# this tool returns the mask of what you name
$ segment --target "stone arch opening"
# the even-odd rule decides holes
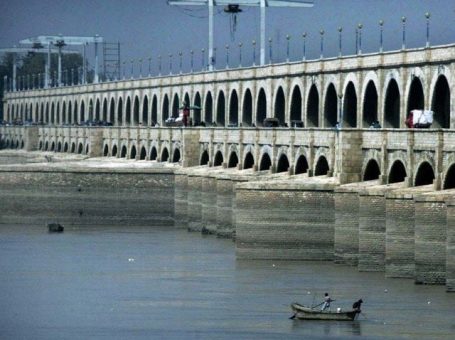
[[[300,155],[298,159],[297,160],[295,167],[295,174],[298,174],[307,173],[309,166],[306,158],[304,155]]]
[[[23,149],[25,145],[23,140],[22,139],[20,148]]]
[[[319,125],[319,94],[317,88],[315,84],[313,84],[310,89],[307,102],[307,126],[310,127],[318,127]]]
[[[178,94],[175,94],[173,99],[172,108],[172,117],[176,118],[179,117],[179,106],[180,100]]]
[[[268,153],[264,153],[261,158],[259,170],[261,171],[265,170],[269,170],[272,164],[270,156],[269,157]]]
[[[223,163],[224,159],[222,154],[221,151],[218,151],[215,155],[214,162],[213,166],[221,166]]]
[[[432,166],[426,161],[421,164],[420,165],[417,172],[415,180],[415,186],[427,185],[432,184],[435,177],[434,171]]]
[[[276,94],[274,109],[274,115],[279,121],[280,126],[284,126],[285,124],[285,97],[284,92],[281,86],[280,86]]]
[[[201,121],[201,97],[199,92],[197,92],[194,98],[194,106],[197,108],[193,109],[193,122],[195,125],[199,125]]]
[[[74,143],[72,143],[71,148],[71,153],[75,153],[76,151],[76,144]]]
[[[130,97],[128,97],[126,102],[125,115],[125,125],[129,126],[130,124],[131,126],[131,101]]]
[[[234,89],[231,94],[229,108],[229,125],[232,126],[238,126],[238,112],[239,108],[238,97],[237,93]]]
[[[118,103],[117,111],[118,121],[118,125],[122,125],[124,124],[123,109],[123,102],[122,98],[119,98]]]
[[[350,81],[346,87],[344,96],[343,115],[343,127],[357,127],[357,96],[354,84]]]
[[[213,99],[211,93],[212,92],[208,92],[206,96],[205,105],[204,112],[205,110],[205,117],[204,121],[209,125],[211,125],[213,121],[213,117],[212,119],[213,113]]]
[[[290,108],[290,116],[291,122],[294,121],[302,121],[302,95],[299,86],[296,85],[293,90],[291,99]]]
[[[57,152],[61,152],[62,150],[62,146],[61,142],[58,142],[57,147]]]
[[[262,126],[264,120],[267,116],[267,100],[265,92],[263,88],[261,88],[258,97],[257,101],[256,122],[256,126]]]
[[[139,123],[139,117],[140,105],[138,96],[135,96],[133,108],[133,112],[132,125],[138,125]]]
[[[391,79],[387,87],[385,100],[384,117],[384,127],[389,128],[400,128],[400,95],[398,85],[395,79]]]
[[[127,152],[127,148],[128,147],[124,146],[121,148],[120,157],[122,158],[126,158]]]
[[[62,119],[61,123],[64,124],[68,123],[67,122],[66,106],[66,102],[63,102],[62,109]]]
[[[248,169],[253,168],[254,164],[255,164],[254,159],[254,158],[251,152],[248,152],[245,156],[245,157],[243,165],[243,169]]]
[[[109,150],[108,145],[105,145],[104,148],[103,152],[103,156],[106,156],[104,157],[108,156],[109,152]]]
[[[46,103],[45,114],[45,118],[44,122],[48,124],[50,122],[49,117],[49,103]],[[14,114],[14,106],[13,108],[13,116]]]
[[[169,99],[167,93],[164,97],[163,101],[162,112],[162,124],[163,126],[165,122],[169,117]]]
[[[449,168],[446,174],[444,182],[443,189],[450,189],[455,188],[455,163],[449,167]]]
[[[248,88],[245,93],[242,108],[242,125],[247,126],[252,126],[253,122],[252,118],[253,112],[253,104],[251,91]]]
[[[238,162],[238,157],[236,152],[232,152],[229,157],[228,166],[228,168],[232,168],[237,166],[239,161]]]
[[[143,104],[142,109],[142,124],[145,126],[149,125],[148,124],[148,108],[149,106],[148,101],[148,97],[146,96],[144,96]]]
[[[83,144],[81,143],[79,143],[78,150],[78,154],[82,154],[83,152]]]
[[[98,99],[96,100],[95,109],[95,120],[101,120],[101,115],[100,100]]]
[[[52,124],[55,124],[55,107],[53,102],[51,105],[50,123]]]
[[[157,124],[158,122],[158,108],[157,99],[156,95],[154,95],[152,101],[151,118],[151,125],[153,126]]]
[[[110,103],[109,116],[109,121],[113,124],[115,124],[115,103],[113,98],[112,98]]]
[[[279,160],[278,159],[277,169],[277,173],[283,172],[287,172],[289,169],[289,163],[288,158],[285,154],[281,154]]]
[[[117,156],[118,150],[116,145],[115,144],[112,148],[112,156],[115,157]]]
[[[225,124],[225,99],[224,92],[222,91],[220,91],[218,95],[217,103],[216,122],[218,126],[224,126]]]
[[[93,122],[93,116],[94,106],[93,101],[94,100],[90,99],[88,107],[88,115],[87,120],[91,122],[92,120]]]
[[[157,159],[157,149],[154,147],[152,147],[150,154],[150,160],[152,160],[153,161]]]
[[[434,115],[433,128],[450,128],[450,90],[448,82],[444,75],[440,75],[437,81],[435,86],[434,91],[432,102],[432,111],[434,111]]]
[[[378,179],[381,173],[380,174],[380,169],[379,165],[375,159],[370,159],[372,160],[369,160],[365,169],[364,175],[363,177],[363,181],[366,181]]]
[[[88,155],[89,153],[89,146],[87,143],[85,150],[85,154]]]
[[[404,165],[400,160],[396,160],[393,164],[390,170],[389,174],[389,178],[388,182],[391,184],[392,183],[403,182],[407,176],[407,174],[406,169]]]
[[[146,159],[147,151],[146,153],[146,148],[143,146],[142,146],[140,154],[140,160],[144,160]]]
[[[338,120],[338,98],[335,87],[333,83],[328,86],[325,98],[324,109],[324,127],[334,127]]]
[[[423,110],[424,108],[424,95],[422,83],[418,77],[414,77],[411,83],[407,104],[407,110],[406,115],[408,115],[410,111],[415,110]]]
[[[134,145],[131,147],[130,156],[129,158],[131,159],[135,159],[136,157],[137,151],[135,146]]]
[[[69,146],[67,142],[64,143],[63,152],[68,152],[68,150]]]
[[[204,151],[201,156],[200,161],[200,165],[207,165],[209,162],[209,155],[207,150],[204,150]]]
[[[55,149],[55,144],[53,141],[51,144],[50,151],[54,151]],[[19,144],[17,141],[16,148]]]
[[[104,98],[103,102],[102,111],[102,115],[101,119],[103,122],[107,122],[108,120],[108,102],[106,98]]]
[[[169,159],[169,153],[167,148],[164,148],[161,154],[161,162],[167,162]]]
[[[172,161],[173,163],[177,163],[179,162],[181,157],[180,151],[177,147],[174,151]]]
[[[77,101],[74,102],[73,119],[73,123],[76,124],[79,122],[78,119],[78,105]]]
[[[369,81],[369,82],[366,88],[363,105],[363,127],[368,127],[374,122],[378,121],[378,96],[376,87],[373,81]]]
[[[315,172],[315,176],[326,175],[328,174],[329,170],[329,165],[327,160],[325,156],[320,156],[316,164]]]

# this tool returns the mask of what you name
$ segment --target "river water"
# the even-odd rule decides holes
[[[62,234],[48,234],[43,227],[3,227],[0,232],[0,339],[283,339],[294,338],[317,339],[337,338],[394,339],[452,339],[455,332],[455,294],[446,293],[444,286],[415,286],[411,280],[385,279],[383,273],[360,273],[354,268],[328,263],[292,261],[236,261],[234,242],[172,228],[141,228],[121,227],[81,229],[68,229]],[[288,319],[292,314],[288,305],[295,300],[307,304],[318,303],[327,290],[336,301],[331,307],[349,307],[357,298],[364,298],[363,312],[357,322],[301,321]]]

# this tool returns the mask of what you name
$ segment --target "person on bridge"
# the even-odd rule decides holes
[[[185,127],[188,125],[189,118],[190,112],[190,110],[188,104],[185,102],[183,102],[183,123]]]

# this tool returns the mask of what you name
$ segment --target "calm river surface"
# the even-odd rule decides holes
[[[44,228],[15,226],[0,229],[0,339],[281,339],[294,338],[317,339],[335,338],[400,339],[452,339],[455,332],[455,294],[447,294],[443,286],[415,286],[411,280],[384,279],[383,273],[360,273],[354,268],[319,262],[265,261],[235,261],[234,242],[171,228],[120,228],[67,229],[63,234],[48,234]],[[357,298],[363,298],[365,315],[353,322],[296,321],[287,319],[291,314],[289,304],[294,301],[305,303],[319,302],[326,290],[337,300],[331,307],[349,307]]]

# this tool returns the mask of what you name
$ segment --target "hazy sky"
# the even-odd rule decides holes
[[[39,35],[68,35],[91,36],[99,34],[109,41],[120,41],[122,59],[127,60],[152,57],[155,64],[158,54],[163,55],[163,70],[169,66],[168,53],[174,54],[173,67],[178,68],[178,52],[184,52],[184,64],[189,64],[189,50],[195,50],[194,64],[197,69],[201,63],[201,49],[208,46],[208,11],[206,7],[192,7],[181,8],[167,5],[166,0],[0,0],[0,47],[11,47],[21,39]],[[291,58],[296,59],[302,57],[302,32],[307,31],[307,58],[319,57],[320,29],[324,29],[324,56],[334,56],[338,54],[338,27],[343,26],[343,54],[353,54],[355,50],[355,28],[358,23],[363,23],[362,49],[365,53],[377,51],[379,44],[379,20],[384,19],[384,50],[392,50],[401,48],[401,16],[407,16],[406,30],[407,46],[412,47],[425,46],[426,26],[425,12],[431,12],[431,44],[435,45],[455,42],[455,0],[315,0],[314,8],[290,9],[268,8],[266,14],[266,35],[273,38],[273,58],[285,59],[286,52],[286,34],[291,36]],[[217,67],[222,68],[226,62],[225,44],[230,44],[230,63],[234,66],[239,60],[238,43],[243,42],[243,60],[246,65],[252,58],[251,40],[259,38],[259,8],[244,7],[242,13],[237,16],[237,26],[235,34],[231,34],[230,16],[223,12],[221,7],[217,7],[218,13],[215,17],[215,45],[218,49],[217,56]]]

